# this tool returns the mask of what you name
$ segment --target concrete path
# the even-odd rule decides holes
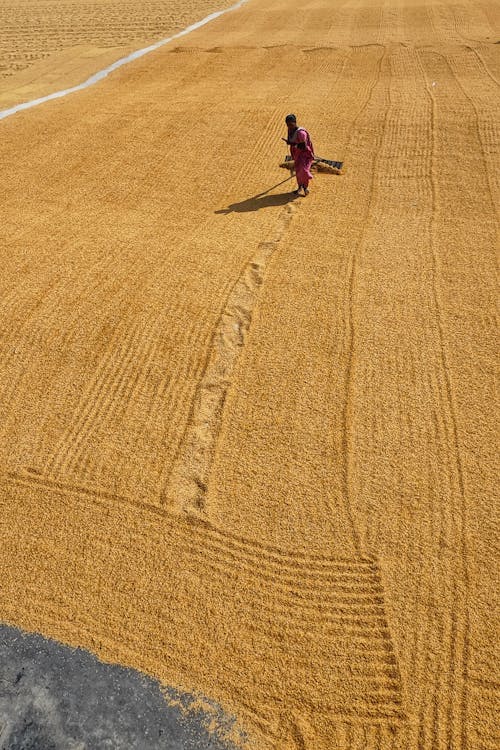
[[[7,626],[0,626],[0,750],[230,750],[230,745],[209,734],[203,723],[212,720],[202,712],[189,715],[176,706],[167,703],[158,682],[134,670],[103,663],[85,650],[66,647],[54,641]],[[192,697],[172,690],[168,694],[186,706]]]

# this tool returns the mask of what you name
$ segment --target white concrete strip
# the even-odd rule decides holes
[[[241,0],[227,8],[213,13],[170,37],[161,40],[149,46],[131,53],[127,56],[116,61],[104,69],[94,74],[82,83],[67,89],[57,91],[43,97],[19,104],[4,110],[0,110],[0,120],[4,119],[16,113],[85,89],[100,81],[117,69],[165,45],[176,39],[186,35],[212,21],[226,13],[240,8],[248,0]]]

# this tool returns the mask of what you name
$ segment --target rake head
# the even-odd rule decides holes
[[[319,157],[312,163],[312,168],[319,172],[338,175],[342,174],[343,168],[343,162],[325,159]],[[280,167],[294,172],[295,168],[293,159],[291,155],[287,155],[284,161],[280,163]]]
[[[312,166],[319,172],[338,175],[342,174],[343,168],[343,162],[336,162],[328,160],[324,160],[320,159],[315,162]]]

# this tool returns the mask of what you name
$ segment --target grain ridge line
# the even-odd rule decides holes
[[[438,105],[428,80],[424,63],[419,55],[426,92],[431,105],[431,190],[433,210],[430,218],[429,241],[432,265],[432,292],[435,309],[443,379],[445,383],[447,414],[450,423],[459,500],[457,504],[461,558],[459,573],[462,581],[464,600],[462,611],[452,613],[452,635],[451,640],[453,649],[450,661],[450,680],[455,677],[454,690],[451,694],[448,703],[449,737],[451,741],[455,721],[459,723],[457,730],[460,744],[456,748],[467,748],[468,683],[467,676],[469,656],[468,649],[470,622],[468,597],[470,589],[468,564],[469,556],[466,529],[467,514],[466,505],[466,485],[454,392],[450,371],[439,286],[440,262],[436,247],[436,220],[440,213],[439,203],[440,187],[436,174],[437,150],[437,119]],[[460,704],[455,713],[453,699],[455,691],[460,693]],[[446,56],[438,54],[444,61],[453,77],[454,73]],[[457,605],[457,584],[455,578],[454,592]],[[455,676],[458,669],[460,677]]]
[[[248,332],[268,263],[286,232],[295,211],[294,205],[290,202],[281,214],[274,240],[260,242],[256,252],[246,264],[231,290],[214,332],[209,358],[195,395],[189,420],[171,472],[161,496],[161,504],[175,510],[195,515],[205,514],[205,501],[208,488],[208,480],[222,420],[224,405]]]
[[[87,487],[83,485],[74,485],[46,476],[23,473],[19,471],[10,471],[5,474],[7,481],[19,484],[32,485],[62,493],[68,493],[92,498],[97,505],[110,501],[114,503],[117,501],[134,509],[143,511],[151,517],[151,522],[156,523],[155,518],[162,518],[169,522],[169,532],[184,536],[187,528],[191,537],[195,537],[202,540],[204,544],[210,543],[221,546],[225,550],[230,548],[241,554],[243,558],[254,559],[269,566],[276,565],[281,571],[283,566],[304,571],[304,565],[307,572],[316,578],[319,572],[330,576],[332,571],[344,576],[347,571],[359,575],[377,576],[379,566],[374,555],[365,555],[358,557],[336,557],[287,551],[226,531],[222,532],[205,518],[186,515],[173,514],[167,509],[156,505],[134,500],[129,497],[93,487]]]

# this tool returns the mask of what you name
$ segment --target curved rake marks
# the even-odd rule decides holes
[[[197,665],[201,648],[203,659],[200,687],[209,671],[238,705],[238,690],[252,694],[250,684],[260,684],[253,706],[272,743],[280,736],[272,714],[279,702],[283,707],[283,721],[299,713],[310,730],[310,740],[327,736],[325,726],[346,723],[352,726],[353,736],[375,724],[385,728],[404,724],[401,680],[384,609],[384,595],[379,567],[376,558],[324,558],[319,561],[302,554],[272,552],[259,544],[227,535],[203,522],[183,515],[76,488],[53,487],[46,479],[11,476],[9,482],[13,493],[16,485],[31,485],[31,492],[19,489],[26,502],[20,509],[15,494],[4,510],[32,519],[30,534],[11,540],[21,554],[30,548],[29,565],[22,573],[24,590],[49,632],[55,628],[87,642],[98,634],[105,653],[115,658],[118,653],[147,670],[172,668],[177,675],[185,674],[182,663]],[[83,543],[90,564],[75,580],[74,567]],[[279,654],[257,675],[259,653],[264,661],[270,653]],[[55,554],[47,559],[42,553],[50,544]],[[17,579],[8,579],[7,586],[18,586]],[[48,575],[55,564],[60,575]],[[14,617],[15,597],[10,596]],[[119,570],[119,586],[113,575]]]

